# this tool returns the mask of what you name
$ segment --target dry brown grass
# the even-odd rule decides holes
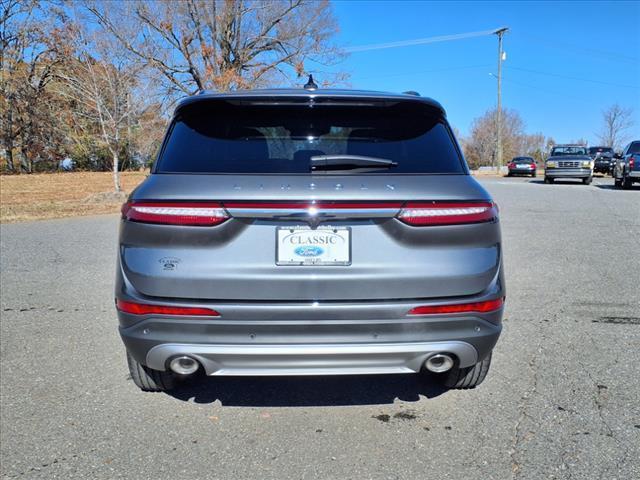
[[[69,172],[67,173],[20,175],[0,175],[0,223],[5,223],[86,215],[118,213],[122,202],[116,199],[99,200],[95,198],[98,194],[113,191],[112,175],[108,172]],[[121,179],[123,190],[129,193],[147,176],[146,172],[121,172]],[[497,174],[493,172],[482,172],[480,176]]]
[[[66,173],[22,175],[0,175],[0,223],[4,223],[85,215],[115,213],[119,211],[122,201],[115,199],[100,201],[90,200],[96,194],[113,191],[113,182],[111,172],[72,172]],[[146,172],[121,172],[122,187],[125,192],[131,192],[146,176]]]

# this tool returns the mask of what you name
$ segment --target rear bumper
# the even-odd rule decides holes
[[[178,355],[188,355],[198,359],[207,375],[315,375],[373,373],[406,373],[419,371],[428,357],[436,353],[448,353],[454,355],[460,367],[470,366],[482,360],[492,351],[501,333],[503,308],[487,313],[458,313],[431,315],[408,315],[416,306],[482,302],[504,297],[506,292],[501,268],[483,292],[473,296],[423,299],[343,301],[223,301],[160,299],[146,297],[135,290],[123,274],[119,276],[116,287],[116,296],[119,300],[175,306],[211,308],[220,313],[220,317],[182,317],[156,314],[134,315],[118,311],[119,331],[128,352],[140,363],[158,370],[166,370],[169,358]]]
[[[590,177],[593,173],[591,169],[587,168],[553,168],[545,170],[545,176],[552,178],[586,178]]]
[[[604,163],[598,164],[597,162],[594,166],[594,172],[602,172],[607,173],[611,170],[612,166],[608,163]]]
[[[419,372],[428,357],[436,353],[451,353],[457,358],[459,367],[471,366],[486,357],[494,347],[501,332],[502,310],[485,314],[458,314],[397,317],[399,311],[406,312],[415,305],[403,303],[348,305],[306,306],[306,315],[300,316],[302,306],[247,306],[246,320],[228,320],[221,318],[177,318],[150,316],[132,324],[132,315],[120,313],[120,333],[127,350],[141,363],[157,370],[165,370],[169,359],[177,355],[188,355],[198,359],[207,375],[312,375]]]
[[[640,180],[640,171],[639,171],[633,170],[635,171],[630,171],[628,174],[629,177],[631,178]]]
[[[455,355],[461,366],[469,366],[477,363],[477,351],[471,344],[458,341],[451,342],[431,342],[385,344],[379,343],[357,344],[259,345],[213,345],[191,344],[162,344],[151,349],[147,354],[146,362],[149,367],[158,370],[164,370],[168,360],[177,355],[188,355],[198,360],[208,375],[222,376],[229,375],[315,375],[418,373],[427,359],[434,354],[444,352]]]

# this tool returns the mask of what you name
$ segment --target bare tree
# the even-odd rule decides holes
[[[94,134],[110,154],[114,185],[114,191],[121,192],[121,185],[119,175],[121,164],[121,154],[130,136],[131,126],[141,114],[143,109],[140,102],[143,97],[140,93],[134,95],[136,87],[140,85],[141,64],[131,61],[106,39],[91,32],[81,20],[74,22],[69,30],[70,43],[75,48],[68,57],[65,66],[57,75],[59,82],[56,86],[58,94],[69,101],[73,106],[74,126],[78,129]]]
[[[519,147],[519,155],[528,156],[534,158],[538,164],[544,161],[546,157],[547,149],[546,144],[547,140],[542,133],[536,133],[534,134],[525,134],[520,138]]]
[[[605,146],[611,147],[618,151],[622,149],[624,144],[629,137],[628,131],[634,124],[632,117],[634,111],[630,108],[624,108],[618,104],[614,104],[602,112],[602,117],[603,125],[601,131],[597,136],[600,142]]]
[[[113,170],[115,190],[120,190],[118,170],[147,163],[157,149],[167,120],[165,99],[172,103],[177,97],[203,89],[229,90],[291,83],[303,73],[324,73],[323,84],[340,81],[344,76],[331,70],[343,53],[331,43],[337,31],[337,23],[327,0],[131,0],[118,2],[105,0],[0,0],[0,160],[8,172],[55,170],[63,158],[71,157],[78,168]]]
[[[59,38],[58,31],[48,18],[41,18],[40,3],[35,0],[5,0],[0,5],[0,107],[0,140],[2,144],[2,151],[7,170],[13,172],[19,170],[13,155],[16,150],[21,154],[19,169],[26,173],[32,173],[35,161],[55,154],[52,148],[60,136],[54,120],[55,102],[49,95],[48,87],[54,77],[54,73],[61,62],[60,49],[63,45]]]
[[[464,141],[464,149],[467,160],[473,168],[493,164],[496,151],[496,121],[497,109],[488,111],[481,117],[475,119],[472,125],[470,136]],[[502,150],[505,159],[522,154],[522,142],[524,134],[524,122],[516,110],[502,109]]]
[[[332,44],[331,40],[337,32],[337,24],[327,0],[169,0],[113,2],[86,0],[85,4],[100,25],[115,38],[126,51],[155,70],[163,78],[164,93],[170,97],[192,93],[205,89],[225,90],[256,87],[291,81],[311,69],[327,67],[341,58],[342,52]]]

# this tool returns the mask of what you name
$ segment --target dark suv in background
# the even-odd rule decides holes
[[[614,170],[613,174],[614,178],[614,185],[617,189],[621,187],[626,189],[631,188],[633,183],[640,183],[640,140],[636,140],[628,144],[620,155],[616,156],[617,157],[614,164]]]
[[[588,155],[594,160],[594,173],[613,174],[614,160],[614,150],[610,147],[588,147]]]
[[[132,193],[122,210],[115,295],[120,329],[133,382],[144,391],[172,389],[176,380],[200,372],[209,375],[314,375],[430,372],[450,388],[471,388],[483,382],[491,362],[491,352],[500,335],[505,289],[498,209],[489,194],[472,178],[442,108],[436,101],[414,95],[342,90],[291,89],[198,94],[179,103],[151,175]]]

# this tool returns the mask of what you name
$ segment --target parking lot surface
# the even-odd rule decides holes
[[[504,241],[508,295],[503,335],[495,351],[492,369],[481,387],[468,391],[444,391],[417,376],[386,376],[309,378],[212,378],[167,394],[141,393],[128,378],[123,347],[117,334],[113,297],[117,217],[105,216],[3,225],[1,239],[1,434],[1,478],[345,479],[437,478],[442,479],[627,479],[640,478],[640,190],[613,190],[611,178],[596,177],[590,186],[567,182],[546,186],[540,178],[481,178],[500,206]]]

